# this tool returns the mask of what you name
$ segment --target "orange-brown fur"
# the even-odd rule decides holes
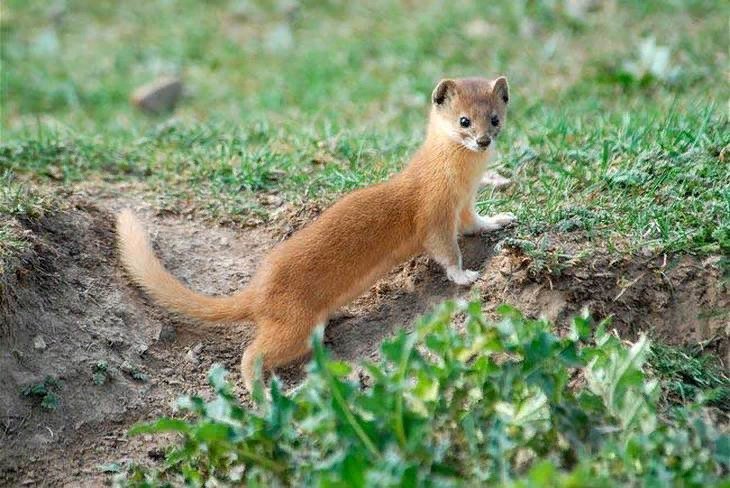
[[[348,194],[323,213],[319,218],[276,247],[266,258],[249,284],[239,293],[226,297],[205,296],[192,291],[167,272],[154,254],[141,225],[129,209],[119,214],[117,226],[121,260],[134,281],[145,289],[160,304],[170,309],[205,321],[238,320],[253,321],[257,327],[256,337],[243,355],[241,366],[246,385],[250,388],[256,359],[262,356],[264,369],[269,369],[288,363],[306,354],[309,348],[309,336],[316,325],[325,322],[330,313],[361,294],[386,272],[414,255],[427,253],[445,267],[450,278],[463,285],[476,279],[476,273],[462,270],[457,234],[498,228],[512,221],[511,215],[484,219],[474,211],[474,199],[487,159],[487,151],[470,149],[475,137],[496,137],[504,120],[508,91],[505,78],[491,81],[483,79],[443,80],[435,89],[426,140],[405,169],[385,182]],[[467,131],[456,122],[464,115],[473,122]],[[497,115],[501,125],[495,128],[489,121]]]

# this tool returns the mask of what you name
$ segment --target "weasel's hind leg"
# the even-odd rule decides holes
[[[241,359],[241,371],[246,389],[252,391],[255,374],[255,369],[258,358],[262,358],[263,371],[269,371],[277,367],[291,363],[309,353],[311,349],[310,336],[317,322],[313,320],[306,326],[292,327],[291,322],[283,323],[270,319],[264,319],[257,323],[257,334],[254,340],[246,349]]]

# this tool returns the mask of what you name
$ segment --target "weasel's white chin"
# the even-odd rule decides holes
[[[470,151],[475,152],[479,152],[480,148],[478,146],[475,142],[469,140],[465,140],[458,138],[453,138],[454,142],[455,142]]]

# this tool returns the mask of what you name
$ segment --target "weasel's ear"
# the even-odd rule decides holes
[[[509,100],[509,88],[507,80],[505,76],[500,76],[494,81],[492,90],[494,94],[498,96],[506,105]]]
[[[453,80],[449,79],[442,79],[437,85],[434,90],[432,94],[432,100],[433,104],[437,105],[441,105],[453,95],[455,88],[456,84]]]

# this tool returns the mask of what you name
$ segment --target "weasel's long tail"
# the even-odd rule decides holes
[[[118,245],[121,261],[135,283],[142,287],[161,305],[173,311],[206,321],[241,320],[253,320],[253,293],[249,288],[230,296],[209,296],[194,292],[169,273],[155,255],[142,226],[131,210],[126,209],[117,215],[117,233]]]

